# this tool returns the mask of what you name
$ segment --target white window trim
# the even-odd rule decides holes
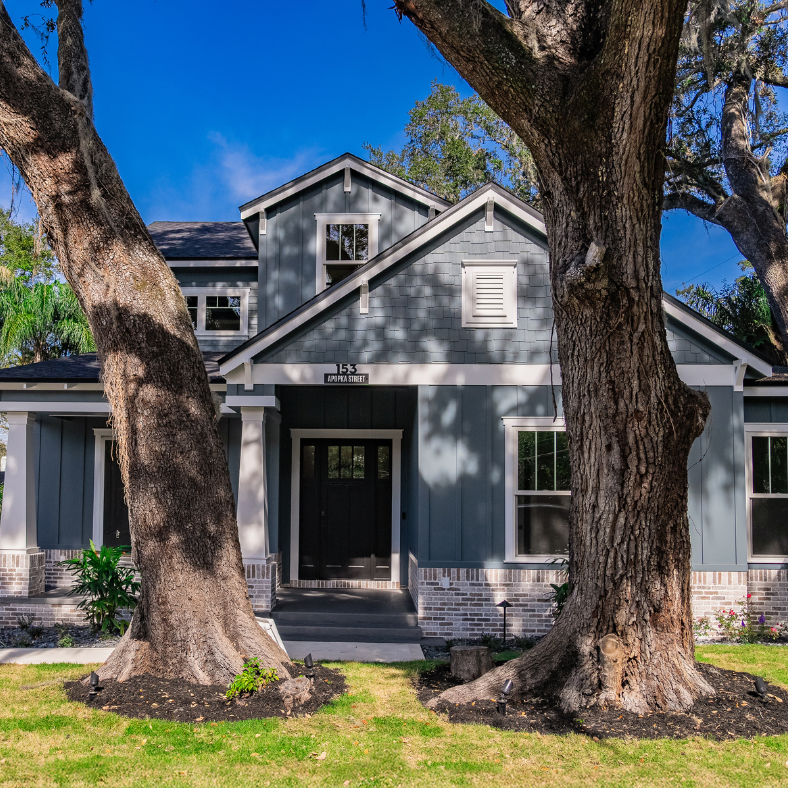
[[[462,259],[462,327],[469,328],[516,328],[518,324],[517,279],[517,258],[493,259]],[[504,297],[506,304],[506,315],[501,317],[479,316],[473,316],[473,275],[480,268],[496,270],[504,275]]]
[[[750,423],[745,425],[745,458],[746,509],[747,525],[747,546],[748,562],[755,563],[765,563],[784,564],[788,559],[787,555],[753,555],[752,550],[753,541],[752,534],[752,509],[751,502],[753,498],[779,498],[788,499],[788,494],[756,494],[752,492],[752,481],[753,477],[752,466],[753,459],[752,454],[752,437],[788,437],[788,423],[776,423],[762,424]]]
[[[400,583],[401,481],[401,444],[403,430],[368,430],[291,429],[292,446],[291,479],[291,506],[290,577],[291,581],[299,579],[300,531],[300,475],[301,439],[337,439],[341,440],[386,439],[392,441],[392,512],[391,535],[391,570],[390,581]]]
[[[197,328],[194,334],[199,338],[248,337],[248,305],[250,288],[202,287],[181,287],[183,296],[198,296],[198,305]],[[241,328],[237,331],[211,331],[205,329],[206,319],[206,303],[205,296],[209,295],[226,296],[240,296],[241,302],[240,324]]]
[[[329,224],[367,224],[369,228],[369,240],[368,259],[364,264],[373,258],[378,254],[379,224],[381,214],[357,213],[315,213],[317,229],[316,248],[316,295],[326,289],[326,265],[339,264],[339,261],[326,261],[325,256],[326,252],[325,245],[325,227]]]
[[[103,528],[105,475],[105,443],[115,439],[115,434],[112,428],[97,428],[93,430],[95,438],[94,461],[93,525],[93,535],[92,539],[96,547],[101,547],[103,543]]]
[[[567,553],[520,556],[516,555],[516,534],[517,528],[515,499],[518,492],[516,484],[518,470],[517,463],[517,454],[518,448],[517,431],[525,429],[553,432],[565,431],[565,419],[561,417],[506,417],[502,419],[505,429],[505,520],[506,524],[505,535],[505,559],[507,563],[517,563],[540,564],[568,558]],[[570,495],[568,491],[545,491],[544,494]],[[532,494],[542,494],[537,491]]]

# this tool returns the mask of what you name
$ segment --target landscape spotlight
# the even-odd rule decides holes
[[[762,700],[766,700],[767,692],[767,687],[762,677],[755,677],[755,688],[756,692]]]
[[[502,688],[500,697],[497,703],[497,713],[503,716],[506,716],[507,697],[511,691],[513,684],[512,679],[507,679]]]
[[[90,675],[90,682],[89,699],[95,697],[98,693],[100,689],[99,684],[99,676],[94,670]]]
[[[306,670],[306,676],[310,679],[314,679],[315,672],[314,671],[314,667],[313,658],[310,652],[304,659],[304,663]]]
[[[498,607],[503,608],[503,647],[504,649],[506,645],[506,612],[508,608],[512,606],[512,604],[506,600],[504,600],[496,605]]]

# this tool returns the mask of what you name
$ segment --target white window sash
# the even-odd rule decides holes
[[[197,321],[197,327],[194,334],[199,338],[248,337],[248,314],[249,288],[187,287],[181,288],[183,296],[198,296]],[[225,296],[240,297],[240,330],[206,330],[207,312],[206,296]]]
[[[745,442],[746,450],[745,473],[746,495],[747,543],[748,562],[783,564],[788,560],[788,555],[766,555],[753,553],[753,542],[752,501],[756,499],[788,499],[788,494],[780,493],[753,493],[753,481],[754,477],[752,443],[753,437],[788,437],[788,424],[781,423],[773,424],[745,424]]]
[[[317,235],[316,240],[316,294],[326,289],[326,282],[327,266],[346,266],[356,261],[326,261],[326,249],[325,238],[326,226],[332,224],[368,224],[368,257],[366,261],[358,261],[358,265],[364,265],[378,254],[379,230],[380,213],[315,213]]]
[[[518,489],[518,432],[524,430],[562,432],[566,429],[564,418],[540,417],[504,417],[503,421],[505,430],[505,518],[506,525],[505,534],[505,561],[509,563],[526,563],[541,564],[566,559],[568,553],[536,555],[516,555],[517,518],[516,497],[524,495],[571,495],[571,491],[527,491]]]

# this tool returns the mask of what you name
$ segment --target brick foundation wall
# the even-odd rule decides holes
[[[0,551],[0,596],[13,597],[27,597],[43,593],[45,586],[45,575],[46,557],[44,551],[38,551],[30,553],[26,551]]]
[[[35,616],[35,625],[52,626],[58,623],[81,625],[86,623],[84,612],[77,609],[78,600],[64,604],[52,605],[48,604],[27,602],[20,599],[20,602],[6,602],[0,605],[0,627],[11,626],[17,626],[18,618],[23,617]]]
[[[746,598],[748,591],[748,572],[692,572],[691,587],[692,614],[694,621],[705,616],[713,621],[715,614],[721,609],[738,608],[739,604]]]
[[[752,596],[750,601],[754,612],[766,614],[769,625],[781,623],[788,623],[788,569],[754,569],[749,571],[749,592]]]
[[[499,636],[502,631],[502,610],[495,606],[506,598],[513,606],[507,612],[507,636],[545,635],[553,625],[552,604],[546,599],[552,590],[550,584],[562,583],[560,571],[552,570],[413,568],[418,577],[416,594],[419,624],[425,637],[474,638],[488,632]]]
[[[47,590],[58,588],[72,588],[74,579],[72,573],[67,571],[65,567],[59,566],[59,562],[76,557],[82,553],[81,549],[68,550],[58,549],[45,549],[46,559],[45,585]]]
[[[269,612],[276,606],[276,590],[278,586],[278,571],[279,563],[277,555],[272,555],[267,560],[258,562],[250,561],[244,561],[244,570],[253,609],[257,612]]]

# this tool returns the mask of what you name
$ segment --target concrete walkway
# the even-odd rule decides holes
[[[310,652],[316,661],[392,662],[422,660],[424,656],[420,646],[412,643],[367,643],[333,642],[284,641],[284,647],[291,659],[302,659]],[[15,648],[13,649],[0,649],[0,664],[39,664],[62,663],[80,664],[103,663],[112,652],[113,648],[45,648],[35,649]]]

